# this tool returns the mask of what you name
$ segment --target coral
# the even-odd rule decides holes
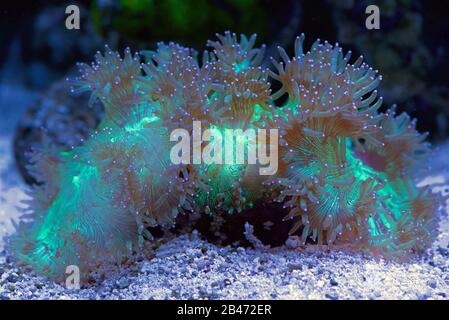
[[[35,270],[57,279],[62,279],[66,266],[74,264],[86,271],[105,261],[116,261],[144,247],[145,241],[152,238],[149,228],[155,226],[172,226],[178,214],[206,213],[218,223],[230,214],[237,215],[259,203],[280,202],[289,212],[285,219],[293,219],[291,234],[297,234],[301,243],[314,242],[320,245],[341,245],[381,256],[403,258],[425,250],[434,237],[438,220],[439,199],[424,187],[418,188],[415,183],[416,171],[429,155],[430,148],[406,114],[396,116],[393,108],[385,113],[377,112],[382,103],[375,90],[382,78],[360,58],[350,64],[350,53],[345,55],[340,47],[316,41],[308,52],[303,51],[304,36],[297,37],[294,58],[279,47],[282,62],[273,61],[276,71],[269,71],[261,67],[265,47],[254,48],[256,37],[237,36],[228,32],[218,36],[219,41],[207,43],[214,50],[204,52],[202,62],[198,61],[196,52],[173,43],[160,43],[156,51],[146,51],[133,56],[128,48],[123,57],[107,48],[104,55],[98,53],[92,66],[80,64],[81,76],[73,82],[75,92],[89,90],[92,102],[100,100],[105,108],[105,116],[97,129],[83,144],[68,151],[59,151],[48,145],[34,152],[32,172],[39,185],[35,186],[31,203],[32,219],[23,221],[12,243],[18,258],[33,266]],[[202,127],[222,132],[227,129],[270,128],[279,130],[279,169],[274,176],[261,176],[258,172],[259,164],[171,163],[171,131],[180,128],[194,136],[194,121],[201,121]],[[281,84],[280,90],[272,94],[268,76]],[[286,103],[277,108],[275,104],[282,95],[287,95]],[[246,233],[252,236],[254,229],[247,226]],[[200,144],[203,151],[208,146]]]
[[[285,64],[275,63],[278,72],[271,75],[283,85],[274,96],[279,97],[285,93],[289,94],[287,103],[281,110],[281,116],[271,122],[273,126],[284,128],[280,150],[281,170],[278,177],[272,179],[271,185],[280,185],[282,189],[277,200],[292,208],[287,218],[296,218],[292,233],[302,227],[302,243],[310,236],[320,244],[324,243],[331,244],[340,239],[371,251],[389,255],[402,255],[408,250],[422,251],[430,235],[435,233],[436,227],[435,213],[437,200],[426,190],[418,190],[410,178],[429,153],[429,146],[424,141],[426,135],[421,135],[415,131],[415,121],[411,122],[406,114],[395,117],[393,109],[384,114],[377,112],[382,102],[375,90],[381,79],[374,70],[358,59],[352,64],[348,64],[350,54],[343,56],[342,50],[327,43],[315,42],[309,52],[303,53],[303,36],[297,38],[294,57],[290,59],[281,47],[279,50]],[[418,211],[427,218],[416,217]]]

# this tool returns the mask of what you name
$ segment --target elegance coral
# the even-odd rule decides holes
[[[34,213],[31,220],[24,220],[12,241],[17,257],[51,278],[62,279],[67,265],[77,265],[86,271],[105,261],[116,261],[136,250],[140,250],[146,239],[152,239],[148,227],[159,225],[172,225],[177,214],[194,212],[215,215],[237,214],[260,201],[278,201],[291,210],[285,218],[295,220],[291,233],[299,233],[304,244],[309,240],[322,244],[339,244],[380,255],[403,258],[426,249],[434,237],[437,226],[438,199],[426,187],[418,188],[413,179],[417,167],[424,163],[431,150],[406,114],[396,116],[393,108],[386,113],[377,112],[382,103],[375,90],[382,78],[360,58],[350,64],[350,53],[344,55],[340,47],[316,41],[309,52],[303,53],[304,35],[296,39],[294,58],[279,47],[282,62],[273,61],[276,68],[274,72],[261,67],[265,48],[254,48],[256,37],[247,38],[226,32],[217,42],[209,42],[213,52],[204,51],[201,65],[194,51],[173,43],[159,44],[157,50],[134,55],[127,49],[123,57],[107,48],[104,55],[98,53],[92,66],[80,64],[81,75],[74,83],[74,91],[91,91],[91,101],[98,99],[105,105],[105,117],[91,137],[79,147],[63,153],[48,145],[34,153],[32,172],[39,185],[34,187],[30,210]],[[170,160],[170,130],[182,128],[192,135],[194,121],[200,121],[203,127],[218,130],[268,127],[279,129],[279,171],[270,177],[257,175],[257,164],[173,164]],[[272,94],[268,76],[282,85],[280,90]],[[274,107],[275,100],[286,94],[288,99],[282,107]]]

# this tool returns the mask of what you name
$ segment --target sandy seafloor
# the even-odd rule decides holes
[[[309,247],[305,250],[280,248],[263,251],[245,248],[218,247],[205,241],[196,233],[177,237],[160,246],[152,259],[142,258],[107,273],[105,277],[92,275],[91,284],[78,290],[66,289],[64,285],[54,283],[14,265],[0,240],[0,299],[449,299],[449,221],[446,209],[441,221],[438,238],[425,256],[406,263],[400,263],[376,259],[365,255],[347,253],[336,250],[319,250]],[[21,92],[14,90],[5,91],[4,86],[0,93],[2,97],[0,109],[3,113],[0,117],[0,238],[14,231],[12,221],[17,221],[23,207],[20,201],[27,198],[25,191],[26,187],[18,175],[13,162],[11,143],[14,115],[5,116],[5,104],[12,99],[19,109]],[[431,162],[431,169],[423,183],[433,183],[435,192],[447,192],[445,185],[449,185],[449,143],[436,147]]]

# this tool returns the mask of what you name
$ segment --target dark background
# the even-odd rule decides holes
[[[94,53],[108,43],[112,48],[121,50],[128,45],[135,51],[142,49],[154,49],[158,41],[177,41],[184,45],[191,46],[200,52],[205,49],[206,39],[213,39],[216,32],[222,33],[226,30],[247,34],[258,33],[258,44],[265,43],[268,47],[268,55],[276,55],[275,46],[282,45],[291,55],[294,38],[302,32],[306,34],[306,48],[317,38],[339,43],[344,49],[353,51],[353,62],[358,55],[363,54],[368,64],[379,71],[385,77],[379,90],[385,99],[384,108],[398,103],[398,111],[406,111],[418,119],[418,128],[422,131],[429,131],[432,142],[444,141],[449,133],[449,43],[447,34],[449,29],[449,0],[429,1],[355,1],[315,0],[311,1],[277,0],[124,0],[68,1],[26,1],[16,0],[1,4],[0,63],[0,117],[9,119],[0,131],[17,131],[15,121],[23,118],[30,106],[37,110],[42,102],[39,97],[45,96],[52,85],[69,74],[74,74],[74,64],[79,61],[92,61]],[[70,4],[78,4],[81,10],[81,30],[66,30],[65,25],[65,7]],[[365,25],[365,7],[371,3],[379,6],[381,19],[380,30],[366,30]]]

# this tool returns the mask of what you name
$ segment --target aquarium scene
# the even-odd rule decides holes
[[[0,300],[175,300],[177,304],[164,306],[169,314],[197,318],[256,315],[261,318],[276,315],[281,300],[449,300],[449,39],[449,1],[399,0],[283,0],[141,0],[17,1],[1,5],[0,100]],[[223,300],[219,305],[197,304],[202,300]]]

